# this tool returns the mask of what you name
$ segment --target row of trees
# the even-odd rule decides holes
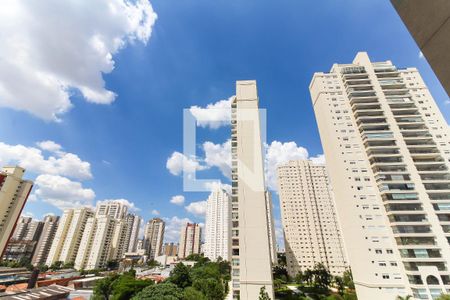
[[[127,299],[140,300],[207,300],[218,300],[225,299],[228,292],[228,283],[230,279],[230,267],[229,263],[220,259],[216,262],[212,262],[208,259],[200,255],[192,255],[186,259],[197,263],[191,268],[181,263],[177,264],[171,273],[169,278],[162,283],[154,285],[153,281],[136,279],[134,269],[121,275],[114,274],[108,276],[103,279],[98,281],[94,289],[94,300],[123,300]]]

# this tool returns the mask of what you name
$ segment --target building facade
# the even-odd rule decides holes
[[[153,218],[147,222],[144,232],[144,245],[148,255],[148,259],[153,259],[158,256],[161,255],[162,251],[163,240],[164,240],[165,223],[162,219],[158,218]]]
[[[127,227],[126,232],[127,237],[126,238],[127,244],[126,242],[127,247],[126,252],[128,252],[132,253],[137,251],[137,246],[139,234],[139,232],[142,222],[142,218],[139,216],[131,214],[128,214],[126,218]]]
[[[25,169],[18,167],[3,167],[0,173],[0,253],[2,256],[7,244],[13,233],[17,222],[31,190],[33,185],[34,184],[30,181],[22,179]]]
[[[317,263],[322,263],[334,275],[342,276],[347,269],[346,256],[344,250],[343,242],[334,203],[333,194],[325,165],[317,164],[307,160],[297,160],[288,162],[277,167],[277,178],[284,237],[286,250],[287,271],[292,278],[300,272],[304,272],[307,269],[313,269]]]
[[[231,197],[232,215],[232,241],[231,245],[232,281],[233,298],[243,300],[259,298],[260,289],[264,286],[270,297],[274,298],[272,276],[272,255],[274,242],[269,240],[273,237],[269,222],[273,218],[269,214],[268,202],[265,185],[262,149],[260,114],[258,107],[258,101],[256,81],[236,81],[236,96],[232,102],[231,136],[232,164],[232,193]]]
[[[353,275],[359,299],[394,299],[398,295],[412,294],[417,299],[429,299],[450,289],[450,273],[448,269],[450,258],[449,236],[450,178],[449,166],[450,152],[450,140],[448,126],[416,68],[398,69],[390,61],[371,62],[367,53],[357,53],[352,64],[334,64],[329,73],[315,73],[310,86],[311,96],[333,188],[346,250]]]
[[[216,261],[220,257],[225,260],[230,261],[231,255],[231,204],[231,200],[227,192],[221,188],[217,188],[211,192],[207,200],[205,231],[204,255],[212,261]]]
[[[94,212],[88,208],[81,208],[77,209],[65,209],[61,218],[46,261],[46,265],[50,266],[54,263],[60,261],[64,263],[74,263],[77,255],[85,228],[88,219],[94,216]]]
[[[188,223],[182,227],[180,235],[180,241],[178,249],[178,258],[183,259],[192,254],[200,254],[201,242],[202,234],[202,230],[199,224],[195,223]]]
[[[45,263],[49,253],[51,245],[55,237],[55,234],[58,228],[59,216],[48,215],[44,218],[43,223],[42,232],[36,246],[36,248],[33,256],[31,262],[35,266],[37,266]]]
[[[178,250],[178,244],[176,244],[172,242],[173,243],[165,243],[163,247],[163,255],[170,256],[177,256]]]
[[[30,217],[28,217],[20,216],[16,224],[16,225],[15,229],[11,238],[15,240],[23,240],[27,232],[29,224],[32,222],[32,218]]]
[[[426,58],[435,73],[446,91],[450,96],[450,51],[447,50],[450,48],[450,21],[450,2],[446,0],[418,1],[391,0],[391,2],[416,42],[422,53]]]

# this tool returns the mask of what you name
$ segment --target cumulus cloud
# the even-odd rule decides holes
[[[203,170],[208,167],[201,165],[199,161],[195,158],[188,158],[183,154],[179,152],[175,151],[168,159],[166,163],[166,167],[170,172],[171,174],[175,175],[179,175],[183,172],[188,173],[193,173],[198,170]]]
[[[75,154],[62,151],[62,147],[56,143],[51,141],[46,141],[37,143],[40,149],[33,147],[27,147],[23,145],[11,145],[0,142],[0,165],[13,164],[17,164],[29,171],[38,174],[43,174],[60,175],[80,179],[88,179],[92,178],[92,175],[89,162],[83,161]],[[43,154],[41,148],[42,149],[51,153],[46,159]]]
[[[138,42],[147,43],[157,16],[148,0],[129,1],[125,0],[41,1],[4,0],[0,12],[0,39],[2,43],[0,50],[0,106],[28,112],[42,119],[58,121],[62,115],[74,105],[69,101],[74,89],[78,90],[88,102],[103,104],[111,103],[116,97],[115,93],[106,89],[103,75],[112,72],[114,65],[113,56],[130,43]]]
[[[197,216],[205,216],[206,212],[207,201],[197,201],[199,202],[194,202],[190,203],[187,207],[186,205],[185,208],[188,212],[193,214]]]
[[[326,163],[324,154],[320,154],[314,157],[310,157],[310,160],[315,164],[322,164],[322,165]]]
[[[419,58],[423,59],[424,57],[423,53],[421,52],[423,51],[419,51],[419,55],[418,53]]]
[[[140,211],[140,209],[132,202],[126,199],[121,198],[119,199],[108,199],[102,200],[97,202],[97,204],[106,203],[110,202],[121,203],[121,204],[126,206],[131,211]]]
[[[197,121],[197,125],[204,128],[208,127],[212,129],[216,129],[225,126],[230,125],[231,119],[231,103],[234,97],[233,96],[226,100],[220,100],[214,103],[209,104],[204,108],[197,106],[191,106],[190,111]]]
[[[95,194],[93,190],[88,188],[84,188],[80,182],[73,181],[65,177],[57,175],[43,174],[45,175],[39,175],[35,180],[36,189],[35,192],[36,197],[47,203],[55,206],[61,209],[72,208],[83,206],[93,206],[93,201],[95,197]]]
[[[152,216],[153,215],[159,215],[160,213],[158,210],[154,209],[151,211]]]
[[[163,218],[166,223],[165,226],[165,234],[164,232],[165,241],[170,242],[179,242],[180,234],[182,227],[183,227],[188,223],[192,223],[192,221],[188,218],[180,218],[176,216],[175,216],[171,218]]]
[[[203,148],[205,155],[205,162],[208,166],[213,167],[218,167],[224,176],[231,179],[231,140],[227,140],[224,144],[215,144],[209,141],[208,141],[203,144]]]
[[[209,181],[205,183],[206,190],[207,189],[211,191],[215,190],[215,189],[219,188],[223,189],[230,194],[231,194],[232,189],[230,184],[225,184],[221,182],[209,182]]]
[[[183,205],[185,200],[185,197],[181,195],[176,195],[171,198],[170,203],[177,205]]]
[[[308,159],[308,152],[306,148],[299,146],[294,142],[288,142],[284,143],[277,141],[273,141],[270,145],[266,145],[265,167],[266,177],[266,181],[269,188],[273,190],[277,190],[276,177],[276,170],[279,165],[290,160],[304,159]]]

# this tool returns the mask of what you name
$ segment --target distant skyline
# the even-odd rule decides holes
[[[23,1],[6,0],[0,13],[0,35],[3,44],[0,50],[0,166],[20,163],[27,171],[24,177],[36,182],[23,214],[40,219],[48,213],[61,215],[64,207],[94,206],[98,200],[119,199],[130,206],[130,211],[141,215],[146,221],[156,216],[166,221],[165,241],[178,242],[180,229],[187,221],[203,223],[208,193],[184,192],[180,166],[183,149],[183,109],[194,108],[194,113],[210,105],[225,107],[233,94],[236,80],[247,79],[257,80],[261,108],[267,109],[267,128],[266,179],[273,193],[274,214],[279,242],[282,238],[278,197],[276,192],[275,173],[276,165],[287,160],[311,157],[320,160],[323,153],[308,90],[314,72],[328,72],[332,63],[350,63],[358,51],[367,51],[373,61],[391,60],[399,67],[417,67],[443,114],[448,120],[450,100],[389,1],[325,1],[317,2],[295,1],[197,1],[139,0],[132,4],[115,0],[108,6],[106,0],[63,2],[37,5]],[[202,178],[219,178],[227,184],[230,126],[206,126],[197,127],[198,158],[188,165]]]

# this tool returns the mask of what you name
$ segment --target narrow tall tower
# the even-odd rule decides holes
[[[195,223],[188,223],[182,227],[180,235],[180,241],[178,251],[178,257],[182,259],[192,254],[200,254],[201,241],[202,231],[200,225]]]
[[[450,222],[450,139],[448,126],[416,68],[397,69],[390,61],[371,62],[367,53],[358,53],[352,64],[335,64],[329,73],[315,73],[310,86],[311,96],[334,192],[345,244],[359,299],[380,299],[393,300],[398,295],[412,294],[417,299],[432,299],[450,288],[450,249],[449,244]]]
[[[34,255],[31,262],[35,266],[45,263],[50,250],[51,245],[54,239],[56,231],[58,226],[59,216],[48,215],[44,218],[43,223],[44,223],[41,236],[38,241]]]
[[[156,257],[161,255],[163,242],[164,239],[165,223],[162,219],[158,218],[153,218],[147,222],[144,233],[144,245],[146,249],[150,259],[154,259]]]
[[[304,272],[307,269],[313,269],[317,263],[322,263],[334,275],[342,276],[347,267],[340,227],[337,218],[332,191],[325,165],[317,164],[307,160],[294,160],[279,166],[277,170],[277,178],[284,237],[285,241],[287,268],[288,273],[292,277],[296,276],[300,271]]]
[[[204,253],[210,260],[215,261],[220,257],[228,261],[230,260],[231,242],[231,207],[230,198],[226,191],[218,187],[217,189],[213,190],[207,200],[206,220],[205,227],[205,242]]]
[[[261,287],[264,287],[272,299],[273,297],[272,269],[270,234],[268,211],[264,175],[260,120],[256,81],[236,81],[236,96],[232,103],[232,131],[231,135],[232,151],[232,286],[234,299],[249,300],[258,299]]]
[[[17,222],[28,197],[33,185],[32,181],[23,180],[22,178],[26,169],[18,167],[4,167],[0,172],[0,257],[2,256],[8,242],[15,228]]]

